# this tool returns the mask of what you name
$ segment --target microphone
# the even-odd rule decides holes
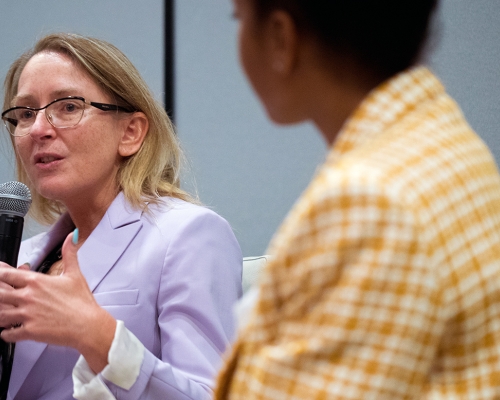
[[[20,182],[12,181],[0,185],[0,261],[4,262],[14,267],[17,267],[18,254],[21,242],[24,223],[24,217],[27,213],[31,204],[31,194],[27,186]]]
[[[14,181],[0,184],[0,261],[7,263],[13,267],[17,267],[18,256],[21,242],[24,223],[24,217],[27,213],[31,204],[31,194],[27,186],[19,182]],[[15,343],[7,343],[0,339],[0,365],[1,369],[0,382],[0,400],[6,400],[12,368]]]

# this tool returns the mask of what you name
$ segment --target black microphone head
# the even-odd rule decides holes
[[[31,195],[30,191],[26,185],[20,182],[13,181],[0,184],[0,213],[6,213],[24,217],[27,213],[31,204]]]

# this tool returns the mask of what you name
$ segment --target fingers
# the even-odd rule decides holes
[[[6,311],[18,306],[20,300],[19,293],[17,293],[15,288],[10,285],[0,281],[0,327],[10,326],[8,325],[2,324],[1,319]]]
[[[11,309],[4,309],[0,314],[0,327],[8,329],[21,325],[24,321],[24,319],[20,314],[18,310],[14,307],[9,308]],[[2,337],[3,339],[3,334]]]
[[[9,328],[4,329],[0,334],[1,339],[8,343],[11,343],[19,341],[28,339],[28,336],[25,328],[24,325],[20,324],[11,324],[13,325]]]
[[[5,327],[9,328],[15,323],[12,315],[19,303],[19,297],[13,285],[25,286],[26,280],[22,277],[16,276],[20,272],[27,272],[23,271],[24,267],[19,272],[15,268],[9,267],[4,268],[0,268],[0,327]]]
[[[36,273],[22,269],[18,269],[10,267],[6,268],[0,267],[0,283],[4,283],[11,286],[18,288],[25,287],[29,279],[31,274]]]
[[[0,268],[0,326],[7,328],[0,334],[5,341],[14,342],[20,340],[32,340],[77,348],[84,347],[82,336],[82,332],[88,330],[90,325],[102,324],[102,321],[96,321],[95,315],[100,309],[93,296],[84,277],[80,271],[77,254],[77,230],[68,235],[62,247],[63,274],[58,276],[49,276],[26,270],[28,266],[21,266],[17,269],[11,268]],[[16,326],[22,324],[21,328]]]
[[[19,269],[29,270],[31,266],[30,265],[28,262],[17,267]],[[9,267],[11,268],[13,267],[3,262],[0,262],[0,268],[5,268]]]

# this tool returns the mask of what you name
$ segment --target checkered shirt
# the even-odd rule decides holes
[[[344,125],[323,166],[288,216],[272,241],[269,252],[275,256],[265,269],[259,284],[260,295],[247,326],[240,334],[219,378],[216,398],[233,400],[282,399],[500,399],[500,176],[489,150],[466,123],[458,107],[431,72],[424,67],[417,67],[396,76],[372,91]]]

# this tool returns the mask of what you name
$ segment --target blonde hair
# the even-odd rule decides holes
[[[23,54],[11,65],[5,80],[4,109],[12,106],[11,102],[17,94],[20,75],[28,62],[35,54],[46,51],[50,51],[66,55],[86,71],[97,84],[121,106],[143,112],[149,120],[149,129],[140,150],[135,154],[123,160],[117,175],[118,185],[125,197],[134,207],[146,208],[148,203],[159,203],[159,196],[170,196],[192,202],[196,202],[188,193],[180,189],[180,166],[183,156],[173,125],[161,104],[155,99],[147,85],[137,70],[126,56],[113,45],[103,40],[74,34],[57,33],[45,36],[36,43],[33,48]],[[31,190],[33,200],[30,214],[41,223],[52,224],[66,209],[60,202],[45,198],[35,191],[16,151],[17,179],[27,185]],[[14,148],[14,139],[11,137]]]

